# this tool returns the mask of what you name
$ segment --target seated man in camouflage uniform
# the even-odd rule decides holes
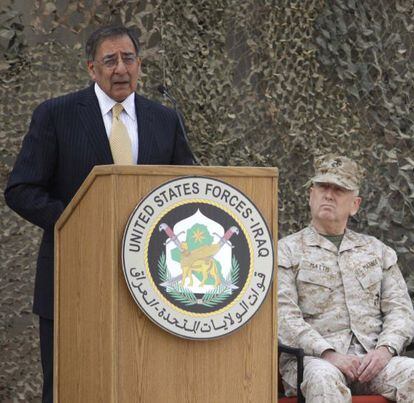
[[[358,193],[361,176],[361,170],[355,162],[345,157],[329,155],[318,159],[315,164],[316,172],[312,180],[309,202],[312,219],[310,226],[299,232],[282,239],[279,243],[279,335],[280,342],[291,346],[303,348],[305,352],[304,377],[301,389],[308,403],[330,403],[351,402],[351,392],[357,394],[379,394],[398,402],[414,402],[414,359],[399,356],[414,337],[414,312],[405,282],[397,265],[396,253],[374,237],[356,233],[346,228],[348,218],[356,213],[361,203]],[[290,357],[282,354],[280,362],[281,375],[288,395],[296,394],[296,362]]]

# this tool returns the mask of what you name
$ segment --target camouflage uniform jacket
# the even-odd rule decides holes
[[[319,356],[327,349],[333,349],[341,353],[347,353],[353,334],[368,352],[381,344],[393,347],[399,354],[411,341],[414,335],[414,312],[405,282],[397,265],[396,252],[373,237],[346,230],[339,249],[310,226],[279,241],[278,254],[278,298],[279,322],[278,337],[281,342],[291,346],[303,348],[306,355]],[[283,367],[289,360],[285,357],[281,357],[281,369],[283,375]]]

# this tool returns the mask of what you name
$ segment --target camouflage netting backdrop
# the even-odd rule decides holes
[[[0,117],[0,175],[3,188],[29,123],[32,111],[43,100],[85,87],[90,82],[84,66],[83,44],[88,35],[101,24],[119,22],[137,26],[141,34],[143,70],[139,91],[148,97],[162,101],[155,88],[161,83],[167,84],[182,107],[194,151],[204,165],[276,166],[280,169],[279,220],[281,237],[299,229],[308,222],[307,193],[304,186],[311,173],[314,156],[330,151],[348,155],[366,167],[366,183],[362,192],[364,199],[363,209],[352,223],[353,228],[376,236],[397,250],[403,273],[414,296],[414,96],[414,5],[412,0],[338,0],[334,2],[318,0],[246,0],[149,0],[145,1],[111,0],[0,0]],[[36,255],[41,231],[19,218],[6,207],[1,198],[0,293],[0,401],[39,401],[41,379],[38,355],[37,320],[30,314]]]

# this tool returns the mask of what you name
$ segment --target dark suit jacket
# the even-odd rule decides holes
[[[92,85],[86,89],[44,102],[34,110],[29,130],[23,141],[22,147],[10,176],[5,192],[5,198],[8,205],[25,219],[45,229],[39,252],[37,264],[33,311],[43,317],[53,319],[53,295],[54,273],[53,265],[54,245],[54,224],[94,166],[113,163],[109,144],[97,98]],[[176,113],[172,110],[136,94],[135,99],[139,139],[138,164],[170,164],[191,165],[194,160],[182,133]]]

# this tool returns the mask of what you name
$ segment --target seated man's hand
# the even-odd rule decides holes
[[[347,377],[348,381],[352,382],[358,379],[358,368],[360,368],[361,362],[360,358],[354,355],[346,355],[336,352],[332,350],[327,350],[322,353],[321,357],[329,362],[336,367]]]
[[[368,382],[374,378],[388,363],[393,356],[385,346],[381,346],[374,350],[368,352],[362,360],[361,364],[358,369],[358,381],[362,383]]]

